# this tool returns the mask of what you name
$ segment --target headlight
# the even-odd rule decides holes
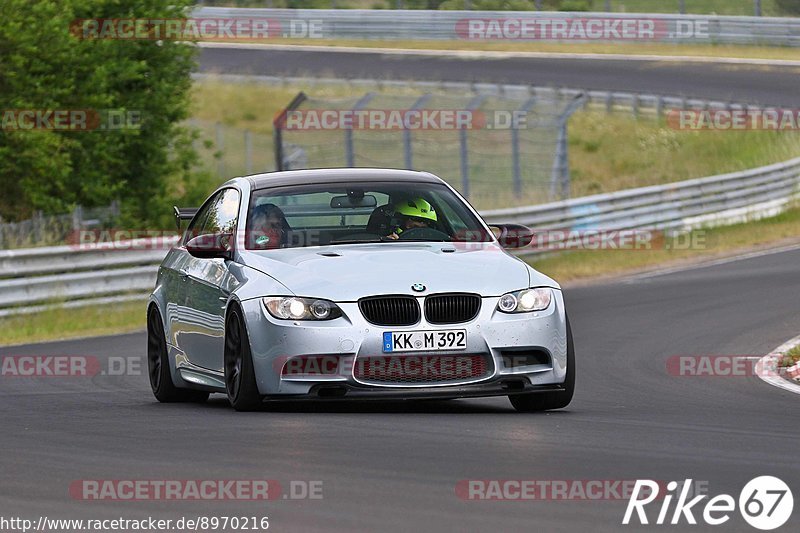
[[[519,313],[546,310],[549,306],[552,299],[552,290],[549,288],[537,288],[533,289],[527,289],[506,294],[501,297],[498,303],[497,309],[502,312],[507,313]]]
[[[265,297],[262,300],[269,313],[274,317],[278,319],[295,320],[330,320],[341,317],[342,313],[339,307],[334,303],[327,300],[309,298],[291,297]]]

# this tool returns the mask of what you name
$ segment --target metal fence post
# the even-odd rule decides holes
[[[404,160],[405,168],[409,170],[413,168],[413,151],[411,145],[411,133],[409,129],[405,128],[403,130]],[[431,94],[428,93],[423,95],[414,102],[409,111],[413,111],[418,110],[431,98]]]
[[[40,210],[35,212],[32,220],[33,224],[33,231],[34,243],[31,244],[39,243],[43,241],[44,219],[43,212]]]
[[[463,127],[459,130],[460,152],[460,159],[462,179],[462,193],[465,198],[469,198],[470,192],[469,167],[468,147],[467,138],[467,129]],[[478,108],[485,99],[484,95],[475,96],[468,104],[466,109],[471,112]]]
[[[754,0],[754,4],[755,16],[759,17],[762,16],[762,4],[761,0]]]
[[[297,109],[307,98],[305,94],[301,90],[293,99],[290,103],[273,121],[273,136],[275,163],[276,171],[281,171],[285,169],[283,158],[283,142],[282,131],[288,113]]]
[[[679,9],[680,14],[686,14],[686,5],[685,0],[680,0]]]
[[[72,227],[73,231],[78,231],[81,229],[83,216],[83,208],[79,203],[74,209],[72,215]]]
[[[519,144],[519,126],[514,118],[511,127],[512,157],[513,181],[514,192],[516,196],[522,195],[522,183]],[[531,96],[522,106],[516,110],[519,115],[527,114],[533,107],[536,102],[536,96]]]
[[[345,151],[346,167],[355,167],[355,159],[352,124],[348,122],[344,132],[345,134]],[[357,111],[364,108],[375,95],[375,93],[371,92],[361,97],[351,109],[353,111]]]
[[[559,129],[556,152],[551,173],[550,194],[551,200],[558,196],[562,199],[568,198],[570,194],[570,183],[568,149],[568,121],[572,114],[582,106],[586,97],[584,94],[578,94],[567,107],[563,113],[558,117],[557,122]]]

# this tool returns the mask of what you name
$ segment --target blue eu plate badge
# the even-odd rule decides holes
[[[393,332],[384,332],[383,335],[383,351],[386,352],[390,352],[393,350],[392,333]]]

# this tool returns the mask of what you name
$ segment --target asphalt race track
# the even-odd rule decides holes
[[[293,51],[254,49],[202,48],[199,57],[199,72],[211,73],[256,75],[461,81],[511,83],[621,91],[702,98],[772,106],[796,106],[798,102],[798,81],[800,67],[668,62],[664,61],[524,58],[484,59],[328,51]]]
[[[505,398],[447,401],[283,404],[259,413],[235,413],[219,394],[202,406],[157,404],[146,381],[145,333],[0,349],[0,355],[83,355],[97,358],[100,368],[109,368],[110,361],[139,364],[118,375],[98,374],[93,377],[0,377],[0,409],[5,450],[0,458],[2,515],[26,518],[172,518],[206,516],[269,517],[270,531],[582,531],[652,530],[658,526],[620,526],[627,501],[468,501],[456,495],[460,480],[682,480],[690,478],[707,484],[708,493],[737,496],[747,481],[762,474],[779,476],[800,496],[798,397],[753,377],[682,377],[668,374],[666,362],[673,355],[761,355],[799,333],[800,249],[669,274],[565,290],[576,342],[578,381],[575,399],[567,410],[531,415],[515,413]],[[681,95],[771,105],[798,106],[797,69],[659,62],[528,59],[486,60],[364,54],[202,49],[199,71],[244,74],[492,81]],[[274,501],[83,501],[70,495],[71,483],[84,480],[278,480],[286,496],[292,481],[322,481],[322,499],[278,499]],[[680,525],[679,530],[754,531],[736,511],[722,527]],[[659,502],[648,508],[651,522],[657,514]],[[786,531],[800,514],[796,508]]]
[[[4,515],[59,518],[170,518],[220,515],[269,516],[271,531],[606,531],[654,529],[621,525],[625,501],[465,501],[456,496],[456,483],[468,479],[609,480],[703,480],[711,495],[726,493],[737,498],[746,481],[761,475],[777,475],[797,491],[799,486],[797,395],[774,388],[755,377],[681,377],[667,374],[666,361],[670,355],[730,354],[761,355],[797,334],[800,249],[670,274],[566,290],[566,297],[575,335],[579,370],[576,397],[567,411],[530,415],[515,413],[505,398],[407,403],[287,404],[266,412],[237,414],[223,397],[214,396],[205,406],[156,404],[144,374],[123,376],[7,378],[0,380],[0,408],[5,447],[0,463],[5,481],[0,489]],[[262,502],[79,501],[69,497],[70,482],[83,479],[275,479],[285,488],[291,480],[322,480],[324,499]],[[0,349],[0,355],[92,355],[104,363],[109,356],[134,358],[144,366],[145,334],[138,334]],[[755,531],[736,512],[723,527],[681,525],[680,530]]]

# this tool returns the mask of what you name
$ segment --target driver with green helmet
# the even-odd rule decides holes
[[[405,231],[417,228],[428,228],[438,220],[436,212],[429,202],[420,197],[418,198],[403,200],[396,203],[394,207],[395,214],[398,224],[393,227],[387,238],[395,240],[400,238],[400,235]]]

